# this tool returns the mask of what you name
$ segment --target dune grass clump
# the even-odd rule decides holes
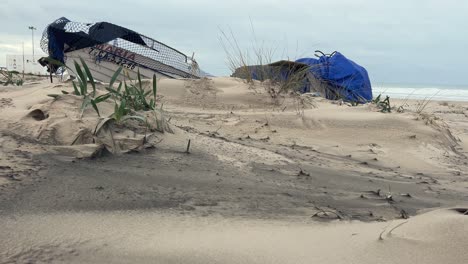
[[[113,121],[117,124],[121,125],[126,121],[131,119],[141,121],[148,127],[148,123],[146,112],[152,112],[155,119],[156,127],[155,129],[160,132],[164,132],[169,129],[164,114],[162,105],[158,108],[156,104],[157,94],[157,77],[153,74],[152,87],[151,91],[146,91],[143,85],[139,69],[137,72],[137,80],[132,80],[127,72],[123,82],[121,81],[116,89],[114,86],[118,78],[122,73],[123,67],[119,67],[112,76],[108,87],[106,87],[107,93],[96,97],[97,90],[95,81],[89,68],[84,60],[80,57],[81,65],[74,61],[75,71],[64,64],[57,61],[51,62],[62,68],[63,67],[75,74],[76,78],[72,83],[74,89],[72,94],[83,97],[83,100],[80,109],[80,117],[82,117],[84,111],[90,104],[94,109],[100,118],[101,116],[98,104],[111,99],[114,101],[114,112],[108,117],[101,119],[99,128]],[[61,95],[55,94],[49,94],[50,97],[57,98]],[[62,91],[62,94],[70,94],[66,91]],[[88,83],[92,86],[89,91]],[[150,100],[146,99],[152,95]]]
[[[426,96],[423,100],[419,101],[418,102],[416,110],[416,113],[421,114],[432,100],[440,91],[439,91],[430,96]]]
[[[114,112],[111,116],[117,123],[121,123],[126,120],[130,119],[139,120],[146,123],[148,126],[148,122],[146,113],[150,112],[155,119],[156,129],[158,131],[164,133],[168,128],[162,104],[158,107],[156,103],[157,99],[157,80],[156,75],[153,75],[151,90],[146,91],[141,80],[141,75],[139,69],[137,72],[137,80],[132,80],[128,74],[124,82],[120,82],[117,88],[112,87],[122,68],[121,66],[114,74],[109,85],[110,86],[105,89],[110,92],[108,93],[114,101],[115,105]],[[152,98],[149,100],[147,99],[150,94]],[[139,115],[138,113],[142,113],[144,115]]]
[[[157,97],[157,79],[155,74],[153,75],[152,84],[152,88],[150,91],[146,91],[142,83],[140,71],[137,71],[137,80],[132,80],[128,74],[126,74],[128,79],[124,79],[115,89],[114,84],[117,78],[120,74],[123,68],[121,66],[114,74],[111,79],[109,86],[105,88],[108,92],[107,94],[114,102],[114,111],[108,118],[102,118],[96,127],[93,133],[95,136],[99,134],[101,130],[108,130],[112,139],[113,149],[116,149],[116,144],[112,131],[114,126],[124,126],[126,121],[133,120],[144,124],[145,130],[144,143],[147,139],[147,129],[154,130],[164,133],[166,131],[171,132],[164,115],[163,106],[157,107],[156,103]],[[156,127],[150,125],[149,117],[154,118],[154,123]],[[149,100],[146,98],[151,95],[153,97]]]
[[[135,111],[144,111],[155,110],[156,105],[157,87],[157,82],[155,74],[153,77],[152,90],[146,91],[142,84],[140,72],[138,69],[137,74],[137,80],[133,81],[128,75],[129,83],[124,79],[123,85],[124,89],[122,89],[122,81],[116,89],[113,88],[114,81],[112,81],[107,89],[109,93],[114,99],[114,101],[118,100],[118,101],[123,102],[131,109]],[[119,68],[115,73],[114,76],[118,76],[123,68]],[[148,102],[147,98],[151,93],[153,98],[151,98]]]
[[[268,64],[272,62],[273,50],[266,50],[263,45],[259,47],[256,44],[253,48],[253,53],[256,54],[252,57],[248,50],[244,50],[240,47],[236,37],[232,31],[228,33],[221,29],[220,28],[221,34],[219,40],[225,52],[228,66],[232,73],[239,71],[248,84],[253,84],[254,77],[249,67],[249,66],[254,65],[262,66]]]
[[[72,82],[74,90],[74,94],[83,97],[83,101],[81,107],[81,117],[85,109],[90,103],[95,110],[99,117],[100,113],[97,104],[106,100],[111,96],[106,94],[96,97],[96,83],[93,77],[89,68],[85,62],[82,58],[80,58],[84,71],[81,68],[79,64],[75,61],[74,63],[77,75],[78,74],[77,78],[78,86],[75,81]],[[88,92],[87,86],[88,84],[88,80],[91,84],[92,88],[92,92]]]
[[[73,79],[72,83],[74,91],[73,90],[72,94],[83,97],[82,103],[80,109],[80,118],[82,117],[85,110],[90,104],[100,117],[100,113],[97,104],[106,100],[111,96],[106,94],[96,97],[96,83],[89,68],[85,62],[82,58],[80,58],[82,66],[76,61],[74,61],[75,71],[63,64],[57,61],[53,62],[59,66],[65,67],[76,75],[76,81]],[[60,96],[57,94],[51,94],[47,95],[56,99]],[[92,91],[88,91],[88,81],[91,85]],[[69,94],[69,92],[62,90],[62,94]]]
[[[304,67],[299,69],[292,67],[284,67],[282,72],[283,78],[275,78],[273,74],[270,77],[269,82],[266,83],[265,88],[268,93],[272,99],[276,102],[284,95],[288,94],[295,95],[299,96],[302,88],[306,85],[306,81],[309,71],[309,67]]]
[[[14,71],[0,70],[0,84],[4,85],[5,86],[11,85],[22,86],[24,82],[24,80],[19,76],[19,72],[18,71]]]
[[[242,78],[253,88],[255,84],[255,80],[259,81],[262,86],[275,103],[279,103],[280,98],[287,94],[297,94],[305,84],[308,71],[307,66],[299,69],[285,65],[271,65],[275,56],[275,49],[267,47],[264,43],[258,44],[254,33],[254,43],[250,49],[242,49],[237,39],[232,31],[226,32],[220,29],[221,33],[219,40],[225,52],[228,66],[231,71],[233,76]]]
[[[391,112],[390,97],[388,96],[386,96],[386,98],[382,100],[381,98],[382,94],[380,94],[371,102],[374,104],[380,109],[380,112],[385,113],[389,113]]]

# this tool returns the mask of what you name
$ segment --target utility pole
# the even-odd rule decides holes
[[[33,26],[29,26],[28,29],[30,29],[32,32],[32,52],[33,62],[35,62],[34,53],[34,30],[36,30],[38,29]]]
[[[23,70],[22,75],[23,75],[23,79],[24,81],[25,67],[25,62],[24,47],[24,42],[22,42],[22,46],[23,56],[22,55],[23,63],[23,68],[22,66]]]

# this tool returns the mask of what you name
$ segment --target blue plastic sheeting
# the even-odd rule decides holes
[[[309,66],[309,72],[313,74],[318,79],[328,84],[328,89],[325,96],[329,99],[341,99],[348,101],[362,103],[368,102],[372,100],[372,90],[370,80],[366,69],[347,58],[339,52],[334,52],[331,56],[323,55],[317,59],[313,58],[302,58],[295,61]],[[303,92],[307,92],[310,91],[310,84],[308,84],[304,87]]]

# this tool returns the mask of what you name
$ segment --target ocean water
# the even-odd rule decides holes
[[[427,99],[443,101],[468,101],[468,85],[464,86],[446,86],[424,85],[395,85],[373,85],[373,96],[375,97],[382,93],[383,96],[387,95],[391,98],[410,99]]]

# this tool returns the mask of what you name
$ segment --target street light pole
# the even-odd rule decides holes
[[[24,47],[24,42],[22,42],[23,59],[23,65],[22,69],[23,67],[22,71],[23,69],[22,73],[23,79],[24,81],[25,67],[25,62]]]
[[[34,30],[36,30],[38,29],[33,26],[29,26],[28,29],[30,29],[32,32],[32,52],[33,62],[35,61],[34,56]]]

